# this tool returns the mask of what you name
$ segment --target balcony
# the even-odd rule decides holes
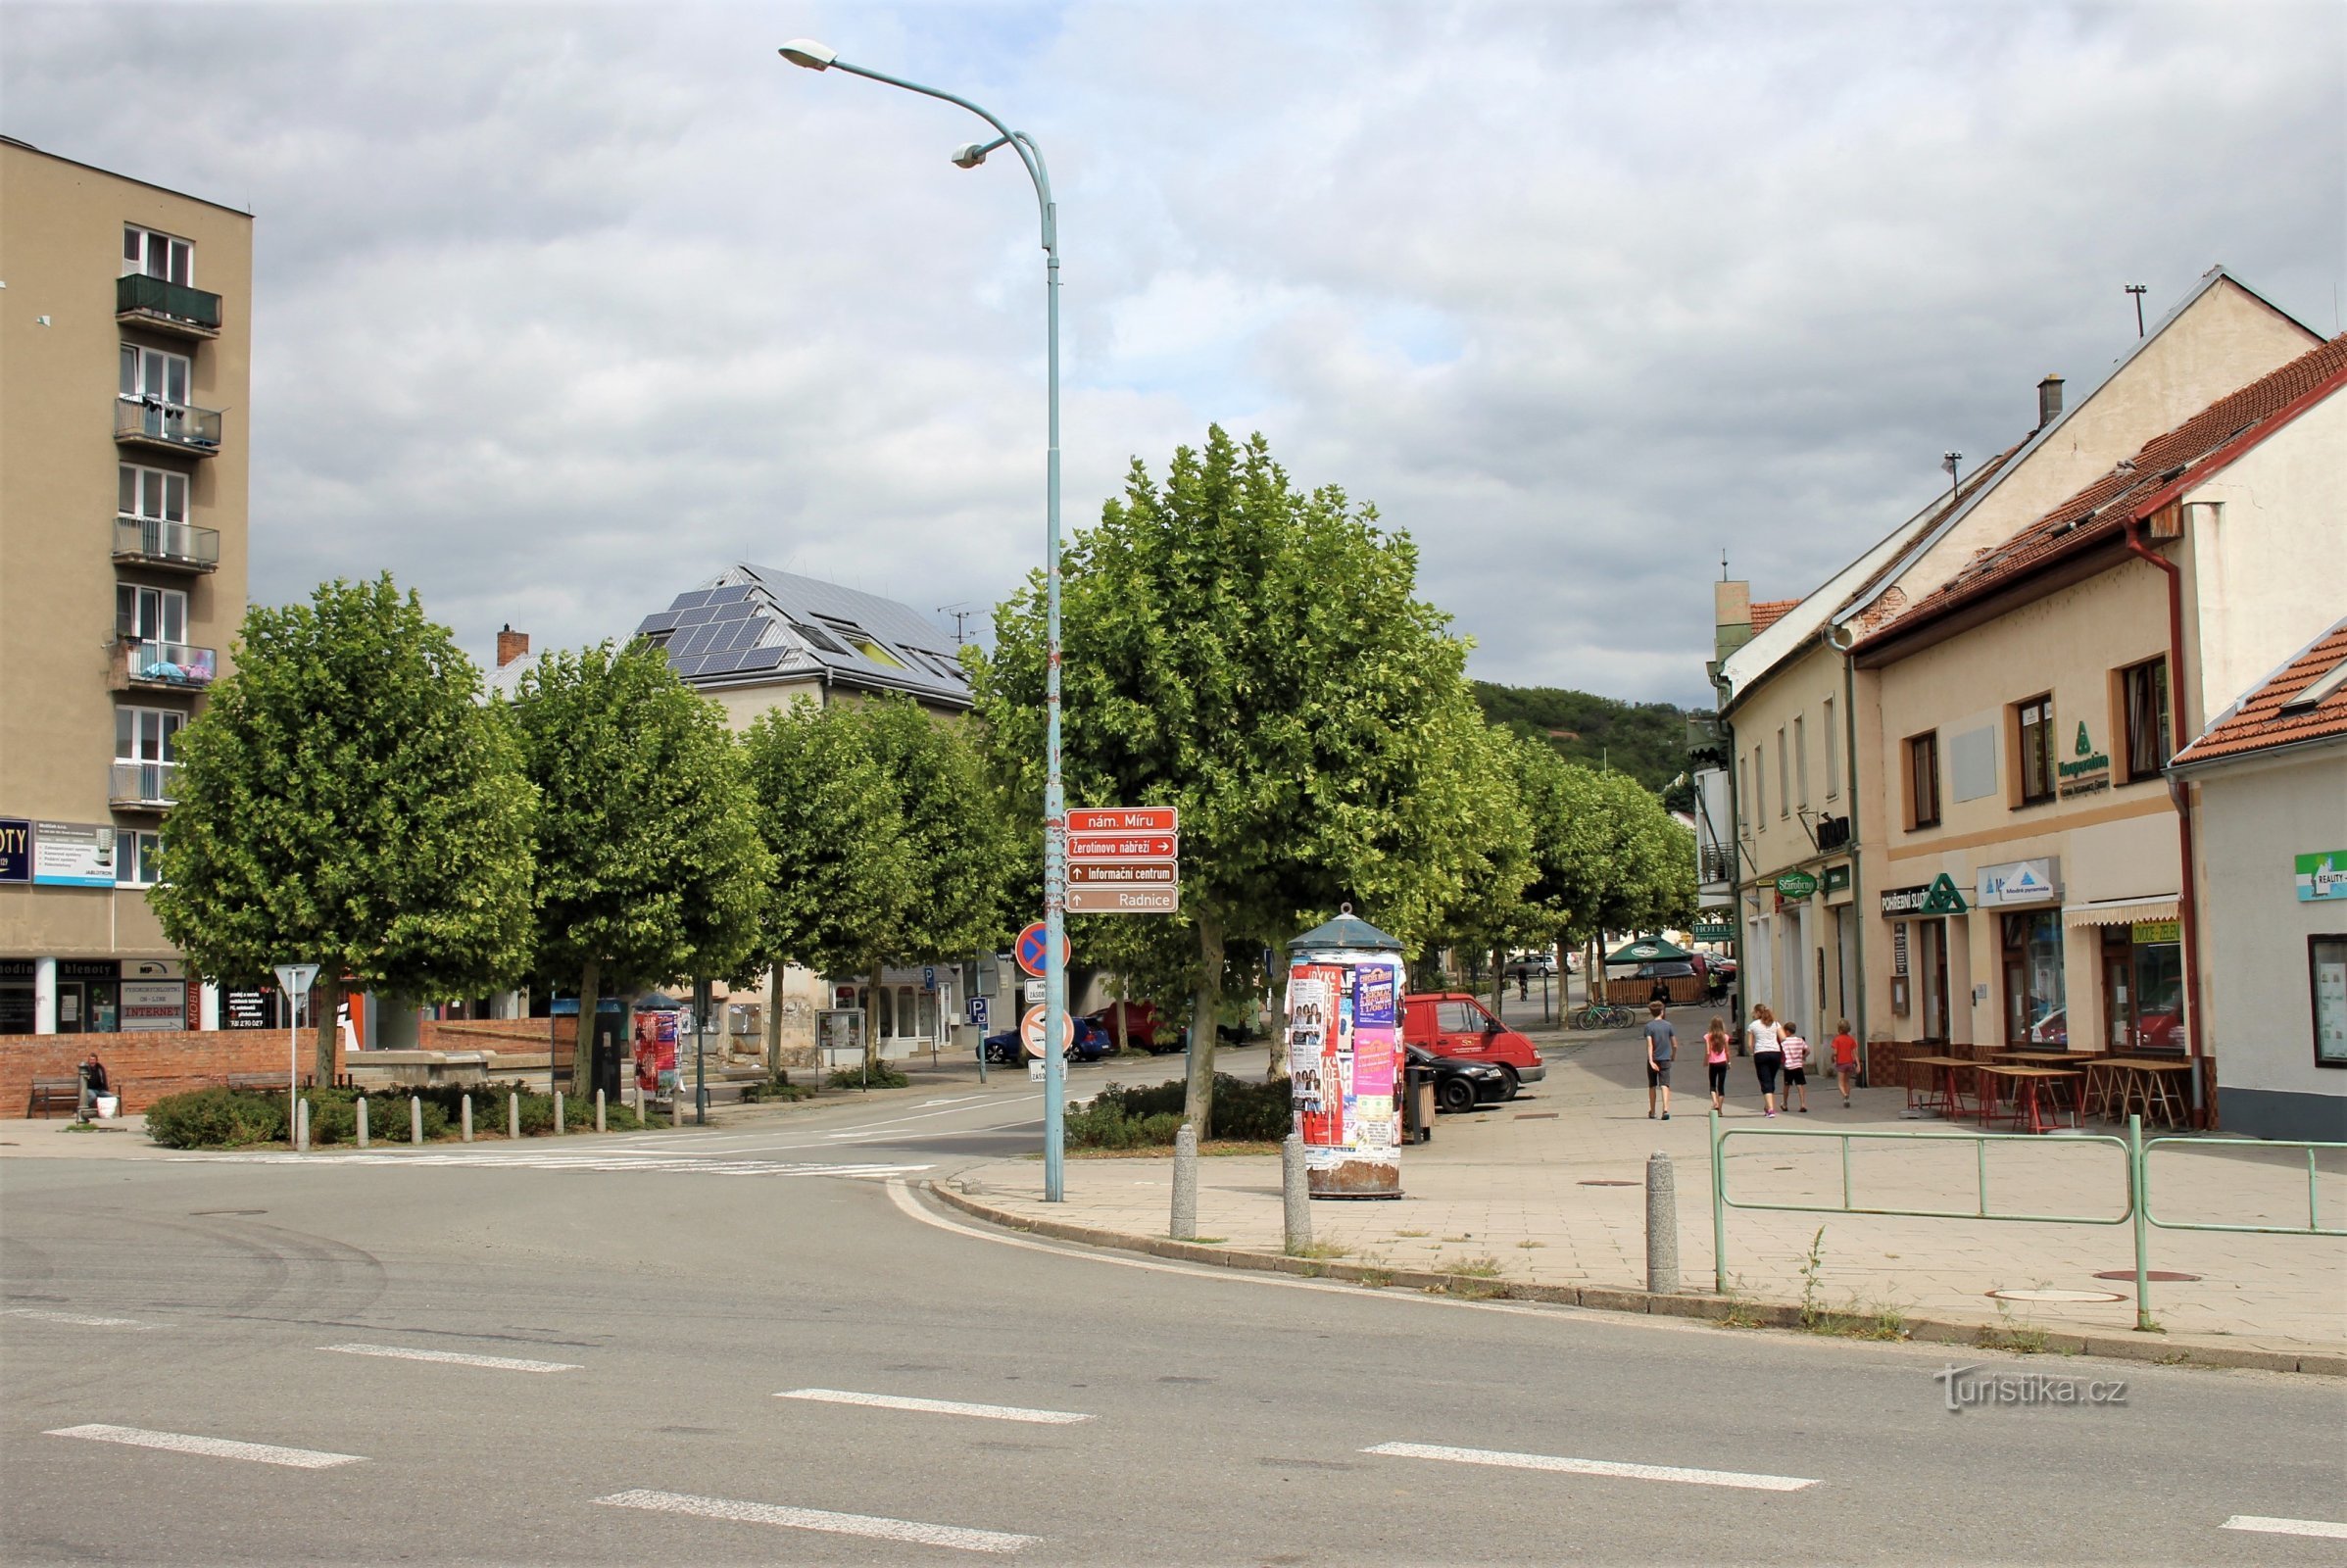
[[[113,560],[118,563],[193,573],[208,573],[218,569],[220,538],[218,530],[171,520],[118,515],[115,522]]]
[[[217,338],[221,326],[221,296],[137,272],[119,277],[117,291],[117,320],[164,333],[199,339]]]
[[[119,445],[160,450],[207,458],[216,455],[220,442],[221,416],[218,412],[142,397],[119,396],[116,407],[115,437]]]
[[[1702,845],[1698,855],[1698,882],[1705,887],[1731,887],[1736,880],[1737,868],[1735,854],[1725,848],[1713,845]]]
[[[217,664],[214,649],[159,641],[124,638],[110,686],[114,689],[200,691],[214,682]]]
[[[167,762],[118,761],[111,764],[109,799],[113,808],[123,810],[165,810],[175,801],[175,764]]]

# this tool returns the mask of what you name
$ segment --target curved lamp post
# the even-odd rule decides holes
[[[956,105],[984,119],[997,133],[992,141],[966,143],[953,152],[952,162],[964,169],[978,168],[990,153],[1008,145],[1020,158],[1035,187],[1041,211],[1041,242],[1047,256],[1048,419],[1047,507],[1047,769],[1045,810],[1045,917],[1047,928],[1045,1049],[1046,1092],[1046,1197],[1048,1201],[1063,1201],[1063,1055],[1060,1048],[1067,1021],[1064,920],[1066,878],[1065,817],[1061,766],[1059,330],[1058,326],[1059,262],[1054,205],[1043,157],[1029,136],[1012,130],[991,112],[956,95],[840,60],[832,49],[812,40],[796,38],[777,51],[791,63],[813,71],[837,70]]]

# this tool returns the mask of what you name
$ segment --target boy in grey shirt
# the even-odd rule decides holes
[[[1649,1099],[1649,1120],[1657,1116],[1657,1098],[1659,1094],[1660,1119],[1670,1119],[1670,1071],[1676,1049],[1675,1030],[1665,1015],[1665,1005],[1659,1002],[1649,1003],[1650,1018],[1643,1031],[1646,1053]]]

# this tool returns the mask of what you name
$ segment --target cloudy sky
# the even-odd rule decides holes
[[[1156,466],[1212,422],[1265,433],[1299,483],[1339,482],[1421,542],[1424,591],[1475,638],[1481,677],[1698,703],[1720,551],[1763,598],[1801,592],[1907,515],[1941,482],[1940,452],[1993,453],[2033,423],[2033,383],[2049,369],[2090,386],[2135,337],[2124,283],[2144,282],[2154,318],[2217,262],[2320,331],[2336,332],[2347,261],[2347,8],[2331,3],[2181,6],[1067,4],[0,6],[0,128],[51,151],[254,211],[253,597],[281,602],[324,576],[393,570],[484,660],[502,621],[558,644],[611,636],[734,559],[778,565],[933,607],[987,611],[1042,556],[1042,268],[1032,197],[1014,161],[960,172],[948,154],[985,127],[953,108],[776,58],[794,35],[980,100],[1037,138],[1051,160],[1064,223],[1067,517],[1087,521],[1137,454]]]

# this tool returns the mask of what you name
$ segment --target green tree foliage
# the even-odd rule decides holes
[[[1137,460],[1125,489],[1064,558],[1064,773],[1070,803],[1181,808],[1184,915],[1197,940],[1198,1049],[1192,1051],[1187,1111],[1202,1133],[1209,1131],[1213,1089],[1212,1020],[1218,1016],[1227,954],[1277,946],[1345,900],[1409,944],[1427,940],[1460,904],[1475,858],[1494,837],[1472,761],[1483,723],[1462,675],[1466,645],[1448,633],[1444,615],[1414,597],[1416,550],[1406,535],[1379,530],[1375,513],[1332,487],[1296,492],[1259,435],[1242,447],[1213,427],[1202,452],[1181,448],[1160,485]],[[1043,584],[1037,579],[998,609],[996,651],[972,663],[995,773],[1022,815],[1040,815],[1045,753]]]
[[[965,956],[1002,941],[1011,849],[995,795],[966,734],[903,698],[856,706],[805,704],[761,715],[748,735],[748,750],[761,834],[773,857],[763,958],[827,973],[868,975],[866,1009],[875,1007],[880,970],[885,966]],[[867,1053],[876,1049],[875,1019],[867,1015]]]
[[[179,738],[175,807],[163,824],[163,882],[150,896],[168,938],[202,974],[234,985],[268,984],[276,962],[319,962],[318,1082],[332,1082],[334,1025],[344,980],[405,998],[431,1000],[481,994],[513,983],[529,958],[533,791],[521,772],[512,731],[477,701],[479,677],[447,631],[385,575],[371,582],[321,584],[306,605],[250,610],[239,638],[235,672],[214,686],[204,711]]]
[[[1609,931],[1651,930],[1687,923],[1696,908],[1693,834],[1668,814],[1655,795],[1623,773],[1596,771],[1563,762],[1529,745],[1518,753],[1520,788],[1533,827],[1535,872],[1525,891],[1526,901],[1557,938],[1588,942]]]
[[[1668,703],[1632,703],[1570,689],[1512,686],[1475,681],[1474,693],[1487,717],[1519,736],[1540,741],[1564,760],[1595,768],[1625,772],[1675,808],[1687,809],[1692,787],[1685,781],[1687,711]]]
[[[597,999],[607,984],[627,996],[643,986],[699,978],[742,979],[755,969],[770,859],[758,831],[755,798],[740,752],[717,708],[682,685],[656,645],[637,642],[544,655],[524,677],[510,710],[528,775],[541,795],[536,833],[535,953],[540,974],[578,987],[581,999],[571,1082],[584,1082]]]

